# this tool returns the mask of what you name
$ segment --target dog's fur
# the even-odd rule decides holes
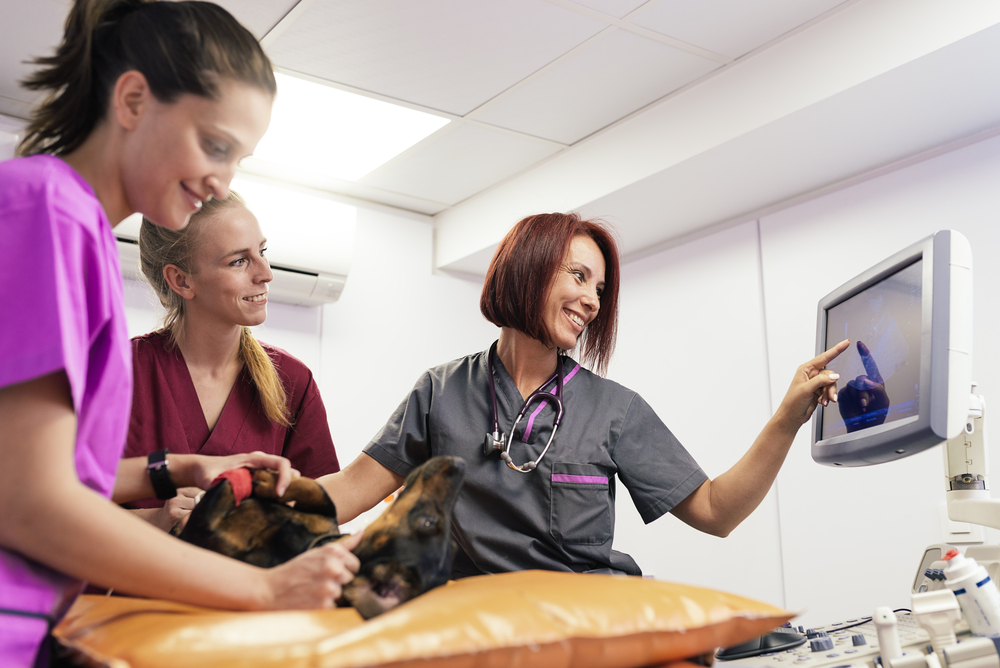
[[[412,471],[405,481],[403,491],[390,507],[366,529],[363,539],[354,551],[361,563],[357,576],[345,587],[338,605],[355,607],[366,620],[445,582],[449,578],[456,547],[451,530],[451,516],[464,476],[464,461],[454,457],[436,457]],[[236,506],[231,484],[225,480],[208,491],[194,510],[179,537],[188,542],[261,567],[276,566],[311,548],[339,538],[335,506],[321,486],[312,479],[296,478],[280,499],[275,492],[276,474],[265,469],[253,472],[253,489],[251,496]]]

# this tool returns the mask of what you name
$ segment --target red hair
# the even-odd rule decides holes
[[[509,327],[549,345],[552,341],[543,321],[544,308],[556,274],[568,251],[574,236],[585,236],[594,240],[605,260],[605,284],[598,314],[581,336],[582,360],[603,376],[607,369],[616,343],[620,273],[618,249],[611,230],[600,220],[583,220],[577,213],[550,213],[530,216],[519,221],[501,241],[489,267],[480,300],[481,312],[487,320],[500,327]]]

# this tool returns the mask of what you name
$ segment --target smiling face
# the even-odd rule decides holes
[[[191,231],[197,234],[192,263],[194,273],[186,278],[192,294],[187,299],[187,317],[197,319],[213,318],[223,325],[256,326],[266,321],[268,284],[274,277],[264,253],[266,240],[254,215],[243,204],[233,204],[199,222],[197,229]]]
[[[218,85],[218,100],[185,93],[172,103],[160,102],[150,95],[134,127],[127,134],[123,150],[122,180],[129,208],[142,213],[156,224],[175,230],[185,228],[191,215],[209,198],[225,199],[239,160],[252,153],[269,124],[272,100],[268,93],[252,85],[223,78]]]
[[[551,344],[563,350],[571,350],[588,324],[597,317],[600,307],[600,296],[603,291],[605,282],[605,259],[598,245],[588,236],[577,235],[573,239],[567,252],[555,275],[546,302],[543,320]]]

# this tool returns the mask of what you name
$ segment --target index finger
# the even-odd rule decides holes
[[[335,543],[343,547],[349,551],[351,551],[359,545],[364,535],[364,529],[363,529],[347,536],[342,537],[335,541]]]
[[[877,384],[882,384],[883,381],[876,363],[868,348],[860,339],[857,343],[857,348],[861,358],[864,367],[869,378]]]
[[[814,358],[807,364],[816,368],[821,369],[847,349],[850,343],[850,339],[845,339]]]

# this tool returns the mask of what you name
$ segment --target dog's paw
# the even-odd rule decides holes
[[[276,489],[278,478],[278,472],[266,469],[258,469],[253,472],[252,479],[253,490],[252,495],[260,498],[274,500],[279,499]]]

